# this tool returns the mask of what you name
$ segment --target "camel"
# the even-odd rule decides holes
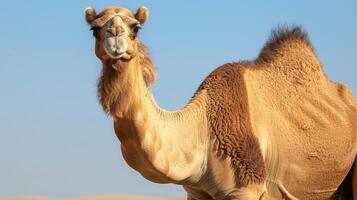
[[[102,63],[102,71],[98,83],[98,98],[105,112],[113,118],[115,132],[121,144],[121,152],[128,165],[137,171],[145,178],[156,183],[171,183],[182,185],[187,192],[187,200],[209,200],[306,199],[327,199],[332,198],[357,199],[357,100],[346,85],[330,81],[325,74],[305,31],[297,26],[276,29],[255,60],[227,63],[215,69],[202,83],[187,105],[178,111],[166,111],[157,105],[150,91],[150,85],[156,81],[156,71],[145,46],[139,40],[138,33],[148,18],[148,8],[140,7],[135,14],[125,7],[109,7],[98,14],[93,7],[88,7],[85,11],[85,17],[95,37],[95,53]]]

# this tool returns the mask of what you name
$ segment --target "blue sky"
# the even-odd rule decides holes
[[[135,11],[140,5],[146,5],[150,11],[150,19],[141,32],[141,39],[149,48],[158,72],[158,83],[151,88],[160,107],[171,110],[179,109],[187,102],[202,80],[216,67],[224,63],[244,59],[254,59],[267,38],[272,28],[280,24],[297,24],[305,27],[328,76],[333,80],[345,83],[357,94],[357,23],[357,5],[356,1],[266,1],[177,1],[79,1],[68,0],[58,1],[2,1],[0,16],[2,23],[0,32],[0,196],[27,195],[42,195],[63,197],[83,195],[118,194],[129,194],[159,196],[177,196],[185,194],[179,186],[154,184],[147,181],[126,165],[121,156],[119,143],[114,134],[111,119],[102,112],[96,97],[96,83],[101,66],[94,54],[94,41],[84,20],[83,11],[86,6],[91,5],[99,11],[105,7],[115,5],[124,5]]]

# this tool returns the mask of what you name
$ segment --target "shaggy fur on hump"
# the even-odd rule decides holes
[[[264,160],[261,152],[258,140],[254,135],[251,122],[249,111],[248,97],[244,77],[245,69],[252,67],[258,67],[268,66],[264,63],[274,60],[275,57],[280,55],[280,48],[286,45],[292,45],[296,42],[303,44],[312,50],[312,46],[305,32],[299,27],[280,27],[271,33],[271,37],[262,49],[258,58],[252,62],[239,62],[226,64],[218,68],[211,73],[200,86],[199,90],[203,89],[207,90],[209,97],[207,119],[208,117],[210,134],[214,142],[214,149],[219,157],[223,159],[227,157],[231,159],[232,168],[235,169],[236,183],[241,186],[246,186],[252,183],[260,183],[264,181],[266,176],[266,172]]]
[[[129,63],[119,60],[111,60],[103,64],[102,72],[98,82],[98,97],[100,101],[104,111],[112,115],[114,111],[121,113],[126,112],[131,105],[133,96],[131,93],[135,83],[136,83],[135,79],[137,78],[138,74],[132,74],[134,70],[129,70],[127,64]],[[148,86],[156,81],[156,71],[154,66],[148,54],[147,50],[145,46],[139,42],[138,45],[138,51],[136,57],[139,58],[140,67],[141,73],[139,78],[144,78],[146,85]]]
[[[302,28],[298,26],[294,26],[290,27],[286,25],[277,28],[272,31],[269,39],[261,50],[256,62],[262,62],[260,61],[268,62],[278,55],[279,51],[279,50],[283,45],[290,44],[294,42],[301,42],[307,46],[314,52],[314,48],[309,39],[308,36],[307,32],[302,29]]]

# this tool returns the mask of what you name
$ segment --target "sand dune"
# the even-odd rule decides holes
[[[0,197],[0,200],[183,200],[186,198],[174,198],[176,197],[170,198],[149,197],[129,196],[83,196],[85,197],[66,198],[62,198],[42,197]]]

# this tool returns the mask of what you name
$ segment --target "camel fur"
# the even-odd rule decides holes
[[[175,183],[183,186],[187,192],[187,200],[278,199],[306,199],[353,198],[357,200],[357,100],[346,85],[330,81],[325,74],[306,33],[300,27],[280,28],[274,31],[256,59],[252,61],[244,61],[224,64],[213,71],[202,83],[190,101],[184,108],[173,112],[165,111],[157,105],[150,92],[149,87],[156,79],[156,71],[144,45],[140,41],[138,35],[139,30],[148,19],[148,8],[140,7],[135,14],[125,7],[110,7],[97,14],[94,9],[89,7],[85,11],[86,20],[91,27],[96,41],[95,53],[103,64],[101,76],[98,83],[98,97],[103,108],[113,119],[115,132],[121,143],[122,154],[127,163],[150,181],[161,183]]]

